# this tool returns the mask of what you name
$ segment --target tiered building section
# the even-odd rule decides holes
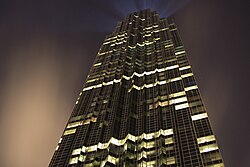
[[[199,91],[195,81],[194,76],[176,26],[171,19],[161,19],[157,13],[149,10],[144,10],[128,15],[123,22],[119,22],[113,33],[107,36],[99,51],[82,90],[80,94],[64,132],[59,142],[49,166],[136,166],[147,167],[151,166],[188,167],[224,167],[223,162],[213,133],[209,122],[207,113],[201,99]]]

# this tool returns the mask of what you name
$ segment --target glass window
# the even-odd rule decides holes
[[[76,129],[69,129],[71,130],[66,130],[64,133],[64,135],[68,135],[73,134],[76,132]]]

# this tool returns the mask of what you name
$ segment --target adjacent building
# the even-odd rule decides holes
[[[223,161],[203,103],[185,50],[176,26],[171,18],[160,18],[158,13],[146,9],[129,15],[122,21],[118,23],[113,33],[106,37],[98,53],[81,92],[80,93],[72,113],[58,144],[49,166],[120,166],[135,166],[148,167],[152,166],[187,167],[223,167]]]

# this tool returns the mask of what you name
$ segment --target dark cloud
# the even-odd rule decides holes
[[[49,162],[68,118],[75,101],[100,46],[105,36],[114,29],[116,23],[128,13],[148,7],[155,9],[163,16],[172,15],[175,19],[186,49],[205,103],[213,128],[215,132],[227,167],[238,166],[242,167],[249,166],[249,150],[248,141],[250,141],[249,126],[250,117],[248,101],[250,80],[249,64],[250,60],[249,53],[250,25],[248,17],[250,13],[248,1],[221,1],[213,0],[207,1],[203,0],[197,1],[186,0],[182,1],[167,0],[121,1],[113,0],[99,1],[95,0],[87,2],[82,0],[40,1],[29,0],[19,1],[0,1],[0,93],[0,134],[1,138],[0,147],[0,166],[32,167],[46,166]]]

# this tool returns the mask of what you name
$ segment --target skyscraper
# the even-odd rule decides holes
[[[144,10],[129,15],[122,21],[118,23],[113,33],[107,36],[99,51],[82,90],[79,95],[72,113],[56,149],[49,166],[142,166],[199,167],[203,166],[212,167],[224,167],[216,140],[211,128],[206,111],[201,99],[187,55],[173,20],[166,18],[160,18],[158,14],[149,10]]]

